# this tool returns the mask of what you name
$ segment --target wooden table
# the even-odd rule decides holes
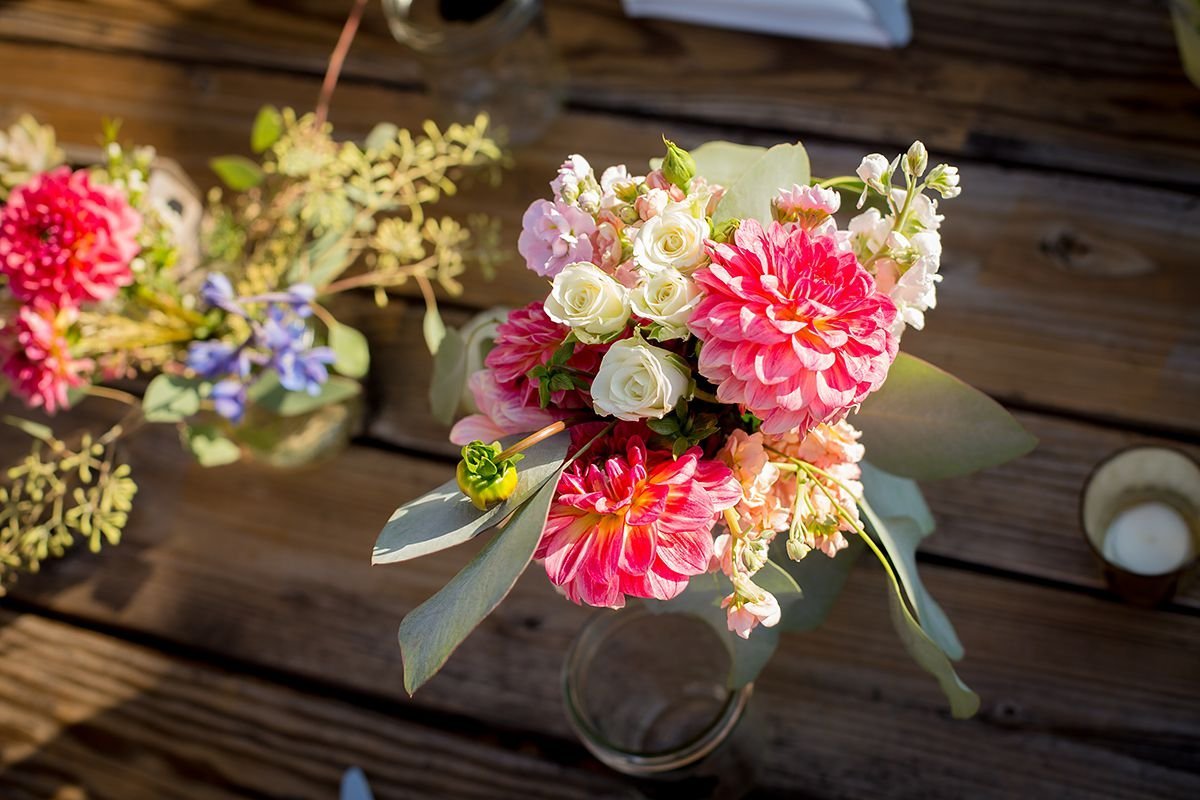
[[[819,175],[850,171],[869,150],[895,151],[919,136],[937,157],[961,164],[965,194],[947,207],[945,281],[927,332],[908,334],[905,345],[1003,400],[1042,441],[1038,451],[1016,464],[925,487],[941,527],[921,553],[923,576],[956,623],[968,653],[960,673],[983,696],[983,711],[969,723],[952,721],[933,681],[908,661],[888,623],[882,573],[863,561],[833,616],[818,633],[788,637],[759,682],[757,698],[767,732],[757,797],[1200,797],[1200,592],[1194,587],[1161,611],[1133,610],[1107,595],[1078,531],[1076,504],[1087,471],[1105,454],[1136,441],[1200,445],[1200,92],[1184,80],[1160,0],[913,0],[914,45],[893,53],[624,19],[616,0],[550,2],[547,22],[572,74],[569,109],[537,149],[524,149],[500,190],[470,192],[449,206],[455,213],[482,209],[500,218],[513,245],[520,214],[567,152],[581,151],[597,164],[644,160],[664,132],[688,146],[713,137],[764,143],[803,138]],[[430,363],[421,349],[417,308],[401,301],[380,312],[365,301],[355,318],[373,342],[372,409],[364,436],[329,467],[285,474],[244,466],[208,471],[188,463],[168,429],[143,434],[132,451],[142,488],[125,544],[98,557],[79,554],[22,583],[0,606],[0,798],[331,798],[346,766],[362,765],[380,797],[631,797],[630,786],[595,763],[571,736],[561,710],[557,675],[565,648],[590,611],[560,601],[534,570],[414,700],[403,691],[395,625],[467,561],[471,546],[407,565],[370,568],[370,544],[394,506],[449,476],[449,447],[423,405]],[[177,159],[206,185],[208,156],[246,150],[249,121],[263,102],[310,107],[348,2],[237,0],[16,0],[0,6],[0,115],[32,110],[72,144],[92,143],[102,114],[123,118],[125,134]],[[373,7],[334,102],[332,120],[346,133],[361,133],[380,118],[413,125],[425,114],[416,65],[390,38]],[[451,317],[494,303],[523,304],[542,292],[536,277],[510,264],[492,285],[474,281]],[[7,432],[0,441],[6,462],[24,443]]]

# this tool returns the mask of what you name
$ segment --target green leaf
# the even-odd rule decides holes
[[[767,151],[766,147],[739,144],[726,141],[709,141],[690,151],[696,165],[696,173],[710,182],[730,187],[748,171]]]
[[[343,375],[352,378],[362,378],[367,374],[370,362],[370,355],[368,342],[365,336],[353,327],[340,323],[334,323],[329,329],[329,345],[333,350],[335,357],[333,368]]]
[[[264,174],[260,166],[255,162],[242,156],[231,155],[213,158],[209,161],[210,166],[226,186],[235,191],[244,191],[259,185],[264,180]]]
[[[430,353],[435,356],[439,349],[440,345],[446,334],[446,327],[436,306],[427,306],[423,321],[423,334]]]
[[[910,656],[924,669],[935,677],[951,705],[951,711],[954,718],[965,719],[972,717],[979,710],[980,700],[977,694],[967,687],[956,674],[951,663],[945,654],[922,629],[904,606],[899,587],[892,579],[893,591],[888,592],[890,614],[894,626]]]
[[[785,631],[805,631],[814,630],[822,624],[831,611],[844,587],[850,571],[864,549],[862,542],[855,537],[851,538],[848,547],[842,550],[832,559],[817,550],[800,561],[794,561],[786,556],[786,536],[780,535],[772,544],[772,563],[784,570],[803,591],[803,595],[790,605],[784,612],[779,627]]]
[[[713,218],[714,226],[730,219],[755,219],[765,224],[771,220],[770,200],[782,189],[791,188],[793,184],[806,185],[809,181],[809,161],[803,146],[798,144],[780,144],[771,148],[756,161],[730,186],[718,205]]]
[[[262,153],[272,146],[282,136],[283,124],[282,117],[278,109],[271,105],[265,105],[259,111],[254,121],[251,136],[251,147],[254,153]]]
[[[310,245],[304,257],[296,260],[288,274],[289,282],[306,282],[318,289],[322,289],[339,276],[350,265],[349,256],[350,252],[349,241],[344,231],[335,229],[324,233]]]
[[[151,381],[144,392],[142,403],[143,413],[147,422],[176,422],[195,414],[199,411],[201,400],[200,388],[202,381],[177,375],[160,374]]]
[[[429,392],[430,407],[435,418],[445,425],[451,425],[462,400],[462,395],[467,379],[467,345],[461,333],[455,329],[448,329],[434,358],[433,371]]]
[[[21,431],[32,437],[47,443],[53,442],[55,438],[52,430],[49,426],[26,419],[10,416],[3,416],[4,423]]]
[[[503,600],[532,559],[544,528],[550,506],[557,490],[558,477],[571,461],[567,460],[555,470],[530,499],[516,511],[506,526],[496,534],[472,561],[432,597],[405,617],[398,630],[404,665],[404,685],[410,695],[437,672],[456,648],[487,615]],[[609,427],[578,451],[576,456],[583,454],[597,438],[609,434]]]
[[[344,377],[330,376],[316,395],[311,395],[306,392],[294,392],[286,390],[279,382],[278,375],[272,370],[264,375],[248,392],[249,399],[257,405],[282,417],[292,417],[309,413],[326,405],[343,402],[359,394],[361,387],[358,382]]]
[[[883,386],[865,400],[860,410],[850,421],[863,432],[862,440],[871,461],[880,468],[903,477],[926,480],[959,476],[1000,464],[1030,452],[1038,442],[1002,406],[978,390],[920,359],[901,352],[897,357]]]
[[[215,425],[197,425],[187,428],[185,443],[200,465],[207,467],[220,466],[236,462],[241,459],[241,449],[236,443],[223,435]]]
[[[949,618],[927,590],[919,576],[916,560],[916,551],[920,543],[933,529],[933,519],[917,485],[909,480],[890,475],[864,462],[862,466],[865,498],[861,506],[872,531],[890,559],[918,621],[929,636],[952,660],[960,660],[964,654],[963,647]]]
[[[372,564],[383,564],[403,561],[432,553],[466,542],[516,510],[558,472],[565,456],[569,438],[566,434],[560,434],[537,444],[524,452],[525,457],[519,465],[517,489],[509,500],[485,512],[480,512],[460,490],[453,479],[397,509],[377,538],[372,557]]]

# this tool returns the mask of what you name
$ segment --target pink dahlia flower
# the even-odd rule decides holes
[[[8,279],[11,293],[24,303],[38,301],[56,306],[75,306],[82,302],[108,300],[134,279],[130,265],[139,249],[136,239],[142,220],[114,187],[91,184],[88,173],[63,167],[40,175],[12,191],[0,217],[0,270]]]
[[[893,301],[877,290],[873,279],[851,254],[839,251],[834,237],[812,236],[803,228],[772,223],[765,231],[757,221],[745,220],[729,244],[708,243],[712,263],[692,276],[706,294],[689,321],[690,330],[704,342],[699,358],[699,373],[718,385],[718,400],[743,406],[762,419],[764,433],[777,434],[796,429],[806,431],[820,423],[838,420],[884,382],[897,350],[897,340],[891,330],[897,312]]]
[[[742,491],[728,468],[719,462],[703,460],[700,448],[693,448],[676,460],[668,451],[647,450],[640,435],[627,439],[624,452],[617,452],[602,460],[593,460],[590,453],[563,473],[535,556],[543,560],[550,580],[576,603],[615,608],[622,607],[627,596],[667,600],[683,592],[691,576],[706,572],[713,554],[713,527],[720,513],[738,502]]]
[[[523,308],[512,311],[506,320],[497,327],[493,348],[485,359],[485,365],[494,373],[495,381],[501,386],[514,387],[518,390],[524,406],[539,407],[538,386],[528,375],[529,371],[548,362],[570,332],[569,328],[552,320],[546,313],[542,301],[536,301]],[[607,346],[592,346],[576,344],[575,352],[565,365],[585,375],[594,375],[599,368],[600,360]],[[591,408],[591,402],[586,393],[580,390],[558,390],[551,396],[552,406],[559,409]]]
[[[464,445],[476,440],[492,442],[511,435],[537,431],[556,420],[557,416],[549,410],[524,404],[527,398],[515,384],[497,382],[494,371],[485,369],[472,374],[467,384],[481,413],[469,415],[458,421],[451,430],[450,439],[453,444]]]
[[[71,358],[66,332],[72,322],[73,312],[43,304],[22,306],[14,319],[0,329],[0,370],[8,378],[12,391],[32,407],[42,407],[51,415],[68,404],[68,390],[86,384],[94,363],[89,360]]]
[[[560,201],[555,203],[541,198],[533,202],[525,212],[522,222],[523,228],[518,241],[518,250],[525,259],[529,269],[544,277],[554,277],[569,263],[592,260],[593,244],[590,237],[596,232],[596,221],[592,216],[578,208]]]

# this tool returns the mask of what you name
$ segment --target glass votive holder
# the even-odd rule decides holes
[[[506,144],[518,146],[536,141],[560,112],[567,78],[546,29],[541,0],[383,0],[383,7],[394,39],[412,49],[421,64],[423,76],[433,102],[435,120],[444,125],[454,122],[469,123],[481,112],[489,114],[495,134]]]
[[[1200,549],[1200,465],[1180,450],[1153,446],[1136,446],[1114,453],[1096,466],[1085,485],[1080,504],[1081,522],[1085,538],[1100,563],[1109,589],[1134,606],[1154,607],[1170,600],[1175,594],[1181,578],[1195,566]]]

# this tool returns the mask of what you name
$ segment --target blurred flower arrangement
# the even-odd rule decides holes
[[[431,216],[429,208],[471,172],[494,178],[502,154],[488,136],[486,118],[440,130],[430,122],[417,134],[383,123],[362,142],[336,141],[323,116],[265,107],[254,121],[250,144],[258,160],[229,155],[211,162],[226,188],[211,190],[205,203],[148,148],[122,145],[117,125],[105,126],[102,162],[76,169],[66,164],[53,130],[26,116],[0,135],[0,367],[8,394],[51,415],[94,396],[129,405],[129,414],[102,434],[60,438],[42,423],[6,418],[35,441],[28,456],[4,475],[0,490],[0,588],[20,570],[32,571],[82,538],[94,550],[118,542],[137,489],[119,442],[146,422],[178,424],[183,443],[202,465],[228,464],[248,454],[287,450],[289,463],[310,455],[332,423],[345,423],[370,363],[367,342],[362,333],[335,318],[330,304],[340,293],[370,290],[383,305],[389,290],[412,282],[427,303],[425,331],[429,349],[436,352],[443,334],[434,287],[453,295],[462,291],[458,279],[471,261],[489,268],[494,231],[490,221]],[[135,393],[143,376],[151,377],[140,398]]]
[[[550,280],[548,296],[482,325],[493,332],[481,369],[465,376],[476,411],[455,424],[450,439],[464,448],[455,480],[398,509],[376,542],[375,563],[403,561],[458,544],[503,523],[480,553],[430,600],[409,613],[399,628],[409,691],[429,679],[535,559],[568,601],[619,609],[631,598],[705,617],[730,645],[734,685],[749,682],[767,660],[781,629],[811,629],[827,615],[856,556],[869,549],[885,568],[895,627],[914,660],[937,677],[957,717],[973,715],[979,700],[958,678],[950,662],[963,654],[954,630],[916,575],[915,549],[934,523],[914,480],[960,475],[1016,458],[1036,441],[992,399],[898,348],[907,328],[921,329],[935,304],[941,254],[939,204],[960,194],[958,169],[930,162],[920,141],[893,160],[871,153],[852,176],[813,181],[803,147],[787,144],[767,149],[713,141],[690,153],[667,141],[666,155],[640,175],[619,164],[597,174],[583,156],[570,156],[551,183],[552,197],[532,202],[517,246],[529,269]],[[439,407],[456,407],[455,382],[441,375]],[[839,225],[843,194],[866,209]],[[457,348],[476,348],[477,325]]]

